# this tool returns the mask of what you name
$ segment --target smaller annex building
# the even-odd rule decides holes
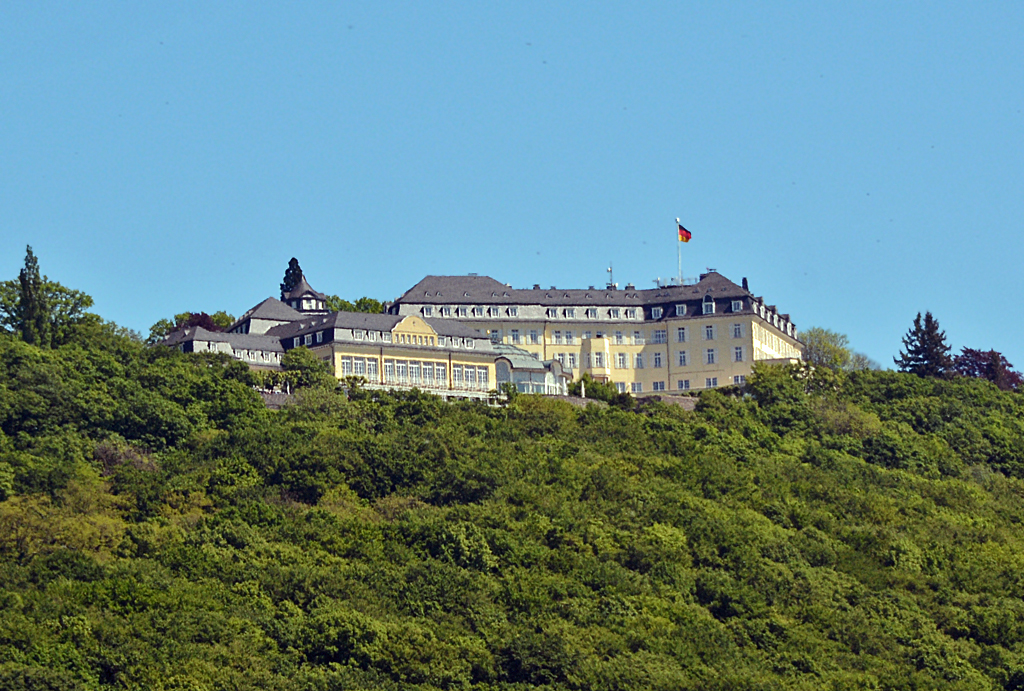
[[[545,362],[522,349],[492,343],[490,336],[475,328],[455,321],[420,316],[325,311],[325,296],[313,290],[303,277],[293,290],[282,295],[282,300],[268,298],[247,311],[224,334],[193,327],[172,333],[161,343],[188,352],[223,352],[254,367],[280,369],[282,355],[292,348],[306,347],[328,365],[337,378],[359,377],[368,389],[418,389],[447,398],[489,398],[490,392],[509,382],[525,393],[566,394],[571,375],[555,360]]]

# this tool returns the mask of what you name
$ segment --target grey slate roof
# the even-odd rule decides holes
[[[543,371],[548,368],[546,364],[531,353],[518,347],[506,344],[494,344],[493,349],[499,357],[509,360],[515,370],[526,370]]]
[[[273,327],[267,331],[267,335],[279,338],[287,338],[318,331],[328,328],[357,329],[372,331],[389,332],[406,317],[397,315],[373,313],[351,312],[335,312],[328,315],[305,316],[298,321]],[[451,320],[425,318],[424,321],[440,335],[474,338],[482,338],[486,337],[479,330]]]
[[[716,272],[709,272],[695,285],[666,287],[650,289],[611,289],[604,287],[589,289],[562,289],[552,288],[514,289],[487,276],[427,276],[401,296],[396,302],[410,304],[443,305],[447,304],[506,305],[585,306],[589,304],[634,307],[700,298],[709,293],[715,298],[754,297],[750,293]]]
[[[303,315],[286,304],[279,300],[273,297],[269,297],[258,304],[249,310],[244,314],[233,324],[229,327],[228,331],[232,330],[245,321],[251,319],[261,319],[273,321],[283,321],[288,322],[302,319]]]
[[[325,300],[327,296],[314,290],[302,275],[299,280],[292,290],[282,296],[283,299],[298,298],[306,294],[310,294],[321,300]]]
[[[198,341],[218,342],[229,343],[234,349],[257,350],[269,352],[285,352],[278,338],[265,335],[218,332],[210,331],[201,327],[189,327],[169,334],[160,344],[173,347],[185,342]]]

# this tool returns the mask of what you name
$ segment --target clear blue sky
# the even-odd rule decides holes
[[[820,3],[381,3],[61,3],[8,1],[0,9],[0,278],[15,278],[30,243],[49,277],[93,295],[102,316],[143,332],[158,319],[188,310],[241,312],[276,291],[289,258],[296,255],[314,288],[346,297],[394,298],[427,274],[480,272],[517,286],[584,286],[603,282],[611,259],[617,281],[647,286],[676,272],[675,216],[694,233],[683,254],[687,277],[711,266],[790,313],[799,328],[819,326],[847,333],[854,347],[889,367],[916,312],[932,310],[954,347],[996,348],[1024,370],[1024,327],[1021,320],[1024,192],[1024,2]]]

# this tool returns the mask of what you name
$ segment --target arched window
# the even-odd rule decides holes
[[[715,314],[715,306],[714,299],[710,295],[706,295],[703,300],[703,314]]]

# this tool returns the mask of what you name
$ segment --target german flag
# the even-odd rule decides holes
[[[684,228],[679,221],[679,219],[676,219],[678,230],[678,238],[680,242],[689,242],[692,236],[691,232]]]

